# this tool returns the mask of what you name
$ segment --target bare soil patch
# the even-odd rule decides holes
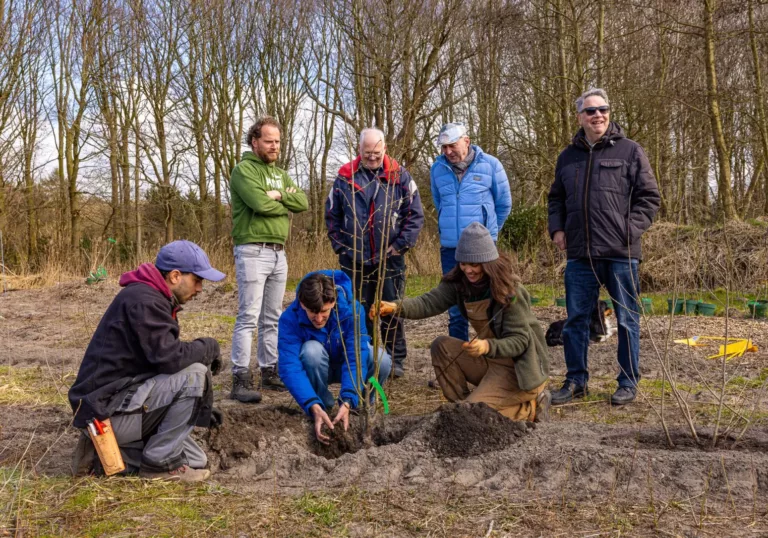
[[[286,393],[265,392],[262,404],[246,405],[226,399],[232,382],[227,369],[214,379],[216,404],[225,416],[221,428],[196,431],[194,435],[208,452],[213,485],[243,496],[333,496],[354,490],[367,498],[385,499],[391,521],[412,517],[413,509],[391,503],[390,490],[436,501],[449,498],[476,506],[503,498],[505,503],[528,503],[537,498],[551,513],[554,534],[570,523],[581,529],[591,529],[586,511],[569,513],[570,506],[614,506],[617,519],[634,517],[620,510],[657,510],[656,514],[678,514],[668,528],[697,529],[702,503],[708,513],[726,514],[717,521],[719,532],[738,533],[751,521],[763,521],[768,510],[768,412],[765,383],[759,382],[768,367],[768,323],[752,320],[729,320],[730,335],[752,338],[760,349],[725,364],[705,358],[717,349],[692,349],[669,341],[698,334],[723,334],[724,319],[678,318],[655,317],[643,322],[641,346],[642,395],[635,404],[621,408],[611,407],[606,400],[615,387],[617,339],[590,346],[591,397],[553,410],[551,423],[532,425],[512,422],[483,405],[447,405],[439,391],[427,389],[426,382],[433,377],[428,348],[432,339],[447,330],[447,316],[432,319],[406,323],[409,346],[406,378],[385,384],[393,414],[372,416],[367,427],[363,416],[352,417],[349,432],[335,431],[331,446],[320,445],[314,438],[311,423]],[[41,389],[54,396],[72,381],[88,341],[106,307],[119,288],[112,281],[90,286],[72,282],[44,290],[15,291],[0,298],[0,391],[6,390],[0,425],[0,466],[6,473],[24,467],[27,475],[65,479],[78,432],[70,427],[71,414],[65,402],[39,404]],[[230,325],[236,312],[236,291],[225,286],[208,288],[179,315],[183,339],[214,334],[221,339],[223,358],[229,359],[229,341],[222,328]],[[681,392],[696,416],[699,442],[694,441],[666,392],[666,417],[674,447],[670,446],[656,414],[662,398],[662,385],[657,352],[669,354]],[[717,400],[709,389],[725,376],[730,382],[721,430],[729,431],[713,449],[711,441]],[[561,348],[552,349],[552,387],[559,385],[566,371]],[[543,326],[564,316],[564,308],[535,308]],[[697,511],[674,512],[680,503]],[[636,508],[616,508],[618,499]],[[751,421],[743,436],[743,418]]]

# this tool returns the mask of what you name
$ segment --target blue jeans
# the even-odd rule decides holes
[[[562,332],[567,373],[567,379],[581,385],[586,384],[589,378],[588,366],[589,324],[592,311],[597,305],[601,285],[605,286],[612,300],[618,326],[618,360],[620,371],[617,380],[620,387],[635,387],[640,380],[639,363],[639,292],[638,263],[636,259],[628,263],[601,259],[575,259],[568,260],[565,272],[566,303],[568,317]]]
[[[465,341],[469,341],[469,336],[468,323],[467,319],[463,317],[458,306],[454,306],[449,309],[449,336]],[[456,248],[441,247],[440,251],[441,255],[441,262],[443,275],[448,274],[457,264],[455,257]]]
[[[315,392],[322,401],[326,410],[330,410],[336,401],[328,387],[332,383],[341,383],[342,369],[348,367],[345,360],[332,367],[330,363],[330,356],[322,343],[314,340],[309,340],[302,345],[300,353],[300,359],[308,377],[309,381]],[[381,385],[388,379],[392,366],[391,357],[383,349],[379,349],[379,371],[378,380]],[[374,373],[375,369],[373,347],[368,343],[369,349],[366,380]],[[374,392],[371,392],[371,401],[373,401]],[[362,393],[363,387],[359,387]]]

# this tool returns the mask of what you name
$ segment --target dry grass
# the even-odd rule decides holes
[[[17,472],[0,471],[0,502],[4,516],[0,521],[0,532],[6,535],[91,536],[448,536],[638,536],[660,532],[667,535],[697,531],[697,535],[721,535],[739,528],[755,536],[768,531],[768,522],[749,506],[736,506],[722,512],[710,507],[693,522],[690,514],[701,512],[701,500],[682,497],[678,500],[637,505],[608,497],[593,501],[572,502],[568,499],[539,500],[535,491],[528,492],[529,501],[516,502],[503,495],[474,496],[470,492],[434,493],[404,489],[373,492],[350,488],[332,492],[304,491],[292,495],[248,494],[215,485],[190,486],[129,478],[103,480],[33,477],[20,468]]]

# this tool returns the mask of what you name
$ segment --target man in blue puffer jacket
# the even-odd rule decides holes
[[[376,362],[365,324],[365,313],[360,304],[353,299],[351,280],[341,271],[323,270],[307,274],[298,285],[295,301],[281,314],[278,326],[278,365],[280,377],[293,397],[306,413],[313,417],[316,438],[327,445],[329,437],[321,431],[324,424],[330,429],[340,422],[347,431],[350,409],[357,408],[366,389],[362,381],[374,374],[378,362],[378,381],[383,384],[391,372],[391,358],[381,349]],[[327,414],[334,406],[335,400],[328,387],[332,383],[342,383],[338,400],[339,410],[332,422]],[[360,346],[355,346],[355,331],[357,323]]]
[[[441,247],[441,262],[443,274],[446,274],[456,266],[455,253],[458,240],[465,228],[473,222],[479,222],[489,230],[492,238],[496,243],[498,234],[511,211],[512,202],[509,181],[502,165],[498,159],[486,153],[478,146],[471,144],[465,126],[460,123],[449,123],[442,127],[437,140],[442,154],[438,156],[430,171],[432,196],[437,213]],[[449,310],[449,336],[468,341],[468,323],[456,306]]]

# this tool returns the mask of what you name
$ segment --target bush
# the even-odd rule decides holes
[[[538,206],[525,207],[513,210],[504,225],[499,235],[499,243],[502,248],[514,250],[521,256],[532,257],[539,248],[547,230],[547,207]]]

